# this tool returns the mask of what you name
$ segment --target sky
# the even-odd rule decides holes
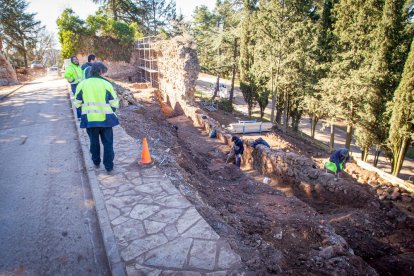
[[[87,16],[93,14],[98,9],[98,5],[94,4],[92,0],[28,0],[29,6],[27,11],[37,13],[36,19],[41,21],[43,25],[45,25],[48,31],[57,34],[57,29],[56,20],[65,8],[72,8],[77,15],[82,19],[86,19]],[[211,11],[214,7],[216,0],[176,0],[177,14],[182,13],[188,21],[191,17],[191,15],[195,8],[200,5],[206,5]]]

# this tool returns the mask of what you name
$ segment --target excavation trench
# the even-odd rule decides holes
[[[414,272],[407,261],[412,260],[413,228],[412,220],[391,205],[374,200],[370,191],[344,180],[343,184],[331,188],[321,184],[309,183],[283,173],[272,175],[273,180],[270,186],[256,180],[260,178],[258,172],[263,173],[262,168],[246,165],[243,172],[232,164],[225,164],[226,157],[229,147],[216,139],[210,139],[204,129],[194,127],[193,122],[181,114],[173,111],[169,106],[159,102],[154,94],[142,91],[139,95],[139,106],[128,106],[121,109],[120,114],[122,125],[130,135],[138,139],[148,137],[152,154],[158,166],[196,207],[200,213],[219,235],[228,239],[233,248],[242,258],[245,270],[255,275],[278,273],[312,275],[376,274],[370,265],[380,273],[393,273],[397,270],[409,273]],[[249,148],[246,152],[246,158],[260,158]]]

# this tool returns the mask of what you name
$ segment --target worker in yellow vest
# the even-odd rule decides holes
[[[75,54],[70,58],[71,62],[70,65],[67,66],[65,70],[64,76],[71,86],[71,90],[73,94],[75,94],[77,86],[82,80],[82,70],[80,66],[79,65],[79,61]],[[77,117],[79,121],[81,117],[81,111],[78,107],[77,110]]]
[[[67,66],[65,70],[64,76],[70,84],[72,93],[75,94],[77,86],[82,79],[82,70],[80,66],[79,65],[79,61],[75,54],[70,58],[71,62],[70,65]]]
[[[101,76],[107,72],[107,68],[102,62],[93,62],[90,72],[91,76],[79,84],[76,91],[74,103],[77,108],[81,108],[82,112],[82,116],[80,124],[80,128],[85,128],[90,139],[90,151],[93,163],[98,167],[101,161],[100,152],[100,139],[103,145],[103,164],[108,172],[112,171],[114,165],[113,134],[112,127],[119,124],[118,118],[114,111],[119,107],[119,100],[115,91],[111,83]]]

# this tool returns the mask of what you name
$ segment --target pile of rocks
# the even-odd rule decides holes
[[[350,163],[347,167],[346,172],[360,184],[365,185],[369,185],[375,189],[380,200],[390,200],[408,202],[414,202],[414,194],[407,190],[397,184],[394,184],[380,178],[377,173],[364,170],[360,168],[355,164]]]
[[[4,55],[0,52],[0,85],[13,85],[18,84],[17,76],[15,71]]]

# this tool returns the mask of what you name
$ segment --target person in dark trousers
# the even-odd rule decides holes
[[[107,72],[107,68],[102,62],[94,62],[91,67],[91,77],[81,82],[78,86],[76,91],[74,103],[76,107],[81,107],[82,113],[80,125],[81,128],[86,128],[90,141],[90,151],[92,156],[92,160],[95,166],[99,167],[101,161],[100,154],[100,139],[104,147],[103,160],[103,164],[108,172],[112,171],[114,166],[113,162],[115,154],[113,148],[113,127],[119,124],[115,111],[119,106],[119,101],[117,95],[110,82],[100,76]]]
[[[82,71],[79,65],[79,63],[78,59],[76,55],[73,55],[70,59],[71,63],[66,67],[64,75],[65,79],[68,81],[71,86],[71,90],[74,95],[75,93],[78,85],[82,80]],[[79,108],[77,108],[77,117],[79,120],[81,116],[81,112]]]
[[[96,56],[94,54],[90,54],[89,56],[88,54],[88,62],[84,63],[81,68],[82,70],[82,76],[83,80],[87,79],[91,76],[90,74],[90,70],[92,65],[96,60]]]
[[[331,155],[329,161],[325,163],[325,168],[335,173],[336,178],[340,178],[339,177],[341,173],[345,168],[346,167],[346,163],[349,162],[350,158],[349,154],[349,150],[345,148],[340,148],[342,149],[335,150]]]
[[[237,136],[232,136],[232,139],[231,139],[234,144],[233,147],[234,154],[236,159],[236,164],[240,169],[241,163],[241,158],[243,154],[244,150],[244,148],[243,141]]]
[[[270,148],[270,146],[265,140],[260,137],[254,141],[252,145],[253,149],[254,148],[258,145],[264,145],[266,147]]]

